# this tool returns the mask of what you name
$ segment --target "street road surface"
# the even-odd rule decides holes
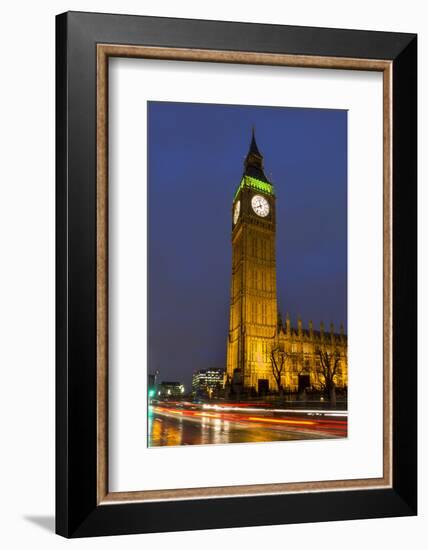
[[[149,446],[168,446],[260,442],[347,437],[347,411],[274,409],[268,406],[238,403],[212,405],[165,401],[167,402],[156,402],[149,406],[148,441]]]

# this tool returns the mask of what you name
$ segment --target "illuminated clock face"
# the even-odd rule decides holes
[[[268,202],[263,196],[259,195],[255,195],[252,197],[251,204],[253,209],[256,214],[261,217],[266,217],[269,213],[269,204]]]
[[[238,220],[240,212],[240,203],[239,199],[235,205],[234,213],[233,217],[233,221],[235,225],[236,224]]]

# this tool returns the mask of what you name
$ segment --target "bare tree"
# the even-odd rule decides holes
[[[278,387],[278,391],[281,396],[283,392],[281,381],[281,377],[285,369],[285,363],[287,356],[286,352],[278,346],[271,350],[271,363],[272,373],[274,377]]]
[[[316,350],[320,364],[318,371],[322,378],[321,384],[325,392],[327,393],[331,406],[336,406],[336,374],[337,376],[340,362],[340,353],[336,350],[329,350],[318,347]]]

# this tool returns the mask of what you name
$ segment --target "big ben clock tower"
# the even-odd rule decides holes
[[[275,251],[275,198],[273,186],[264,173],[263,158],[257,146],[253,129],[249,151],[244,162],[244,173],[235,194],[232,207],[232,276],[229,332],[227,346],[227,373],[230,380],[240,380],[245,390],[253,389],[263,393],[274,385],[270,361],[270,354],[277,330],[276,256]]]

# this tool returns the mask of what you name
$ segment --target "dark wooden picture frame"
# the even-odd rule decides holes
[[[56,529],[58,534],[71,537],[308,522],[413,515],[417,511],[416,294],[416,193],[417,166],[416,152],[417,36],[412,34],[281,26],[72,12],[57,16],[56,27],[56,158],[57,259],[56,270]],[[378,479],[158,491],[111,493],[108,488],[107,392],[108,388],[107,212],[108,190],[107,150],[108,60],[111,56],[379,71],[383,73],[384,101],[384,219],[383,230],[384,256],[384,363],[383,367],[384,397],[384,476]]]

